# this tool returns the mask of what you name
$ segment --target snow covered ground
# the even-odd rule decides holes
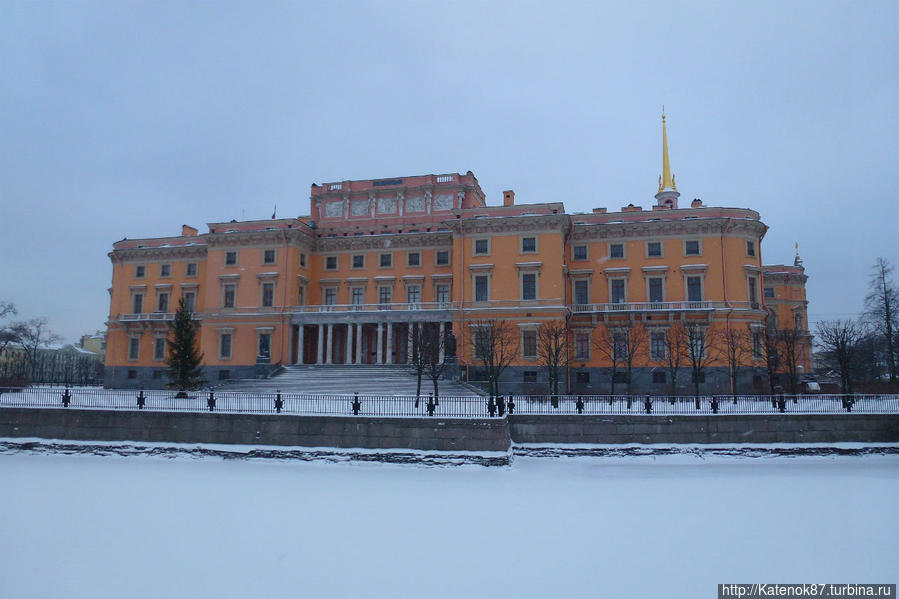
[[[895,556],[899,554],[899,456],[763,458],[672,456],[544,458],[517,457],[510,468],[436,467],[351,462],[337,463],[205,458],[124,457],[21,453],[0,455],[0,476],[5,483],[0,498],[0,597],[32,597],[243,597],[715,597],[717,582],[896,582]]]

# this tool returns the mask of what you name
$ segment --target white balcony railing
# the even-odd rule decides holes
[[[163,321],[174,320],[174,313],[152,312],[154,313],[139,313],[121,314],[119,320],[124,321]]]
[[[296,306],[291,308],[290,311],[296,313],[350,312],[408,311],[426,311],[451,310],[457,306],[452,302],[408,302],[406,303],[351,304],[316,305]]]
[[[683,311],[705,311],[722,310],[738,306],[729,306],[727,302],[717,301],[683,301],[679,302],[640,302],[618,303],[575,304],[570,307],[573,313],[605,313]]]

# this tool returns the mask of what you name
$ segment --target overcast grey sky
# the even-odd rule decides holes
[[[851,316],[861,309],[867,274],[877,255],[899,263],[897,140],[899,3],[893,2],[622,2],[614,4],[550,2],[321,2],[4,2],[0,2],[0,298],[17,303],[22,318],[44,315],[69,340],[105,326],[111,270],[107,254],[116,239],[178,234],[182,222],[205,229],[206,222],[269,217],[276,203],[279,216],[307,215],[310,183],[473,170],[494,205],[510,187],[520,202],[563,201],[569,212],[652,204],[661,168],[659,108],[667,107],[671,161],[683,199],[702,198],[706,204],[755,208],[771,228],[762,246],[765,263],[791,263],[796,240],[807,268],[811,319]]]

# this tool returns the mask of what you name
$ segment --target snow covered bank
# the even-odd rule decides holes
[[[894,581],[899,519],[895,505],[899,484],[899,455],[750,460],[721,457],[713,461],[681,457],[539,459],[520,456],[507,468],[428,468],[388,464],[203,459],[119,458],[21,453],[0,456],[0,472],[7,490],[0,495],[0,595],[7,597],[407,597],[418,596],[461,597],[714,597],[716,583],[739,581]]]

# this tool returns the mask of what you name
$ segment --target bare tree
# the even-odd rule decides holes
[[[598,334],[594,339],[593,344],[594,348],[603,359],[611,364],[612,372],[610,387],[610,395],[614,395],[619,367],[623,365],[626,352],[623,347],[623,340],[618,327],[611,327],[607,325],[598,328]]]
[[[817,340],[822,349],[822,353],[827,365],[839,374],[841,381],[841,389],[843,393],[853,393],[852,385],[856,366],[858,347],[864,336],[864,328],[857,322],[850,320],[819,321],[816,330]]]
[[[801,358],[802,347],[805,336],[804,331],[794,328],[781,329],[777,332],[776,341],[780,357],[782,361],[784,369],[788,377],[789,390],[791,394],[796,394],[798,385],[798,371]]]
[[[441,335],[438,326],[432,323],[429,323],[419,329],[419,352],[422,356],[422,361],[425,365],[425,372],[431,378],[433,386],[435,400],[439,399],[438,381],[445,371],[447,367],[446,362],[442,359],[445,353],[446,339],[446,335]]]
[[[745,365],[752,356],[752,338],[749,329],[737,327],[731,327],[729,323],[727,327],[718,331],[715,335],[715,342],[720,358],[728,364],[730,384],[730,391],[732,395],[737,395],[737,384],[739,368]]]
[[[896,382],[897,377],[896,340],[896,333],[899,329],[899,289],[891,278],[894,268],[887,260],[881,257],[876,260],[869,282],[869,291],[865,298],[865,321],[884,339],[886,364],[890,382]]]
[[[424,334],[423,329],[426,323],[418,323],[417,330],[413,336],[412,368],[415,373],[417,378],[416,397],[415,405],[418,407],[418,399],[421,393],[422,378],[426,371],[428,366],[425,353],[423,351],[424,344],[423,339]],[[411,323],[409,326],[413,326]]]
[[[612,379],[610,389],[610,394],[614,395],[617,375],[620,367],[624,373],[627,387],[627,393],[631,394],[633,378],[633,366],[636,359],[645,354],[648,335],[647,331],[641,323],[628,323],[617,326],[606,326],[602,327],[594,346],[599,353],[612,364]]]
[[[714,354],[713,350],[712,336],[708,334],[707,326],[697,323],[684,323],[683,328],[686,338],[686,346],[687,356],[691,369],[694,388],[694,394],[698,399],[700,383],[704,381],[706,368],[712,360]]]
[[[39,317],[20,324],[19,341],[26,355],[29,365],[32,379],[35,379],[38,371],[40,350],[50,344],[60,341],[63,338],[49,330],[47,326],[48,322],[45,317]]]
[[[774,392],[776,378],[781,366],[781,350],[779,342],[779,330],[774,326],[770,324],[763,330],[762,342],[763,358],[765,362],[769,385],[769,392],[773,394]]]
[[[499,379],[502,373],[518,355],[519,349],[518,331],[507,320],[487,319],[474,321],[470,328],[470,344],[473,358],[481,363],[485,370],[485,374],[488,380],[489,394],[494,396],[499,395]]]
[[[0,355],[2,355],[10,343],[18,342],[21,332],[21,323],[14,323],[4,324],[0,323]],[[17,311],[15,305],[12,303],[0,301],[0,320],[16,315]]]
[[[669,327],[665,333],[665,366],[670,378],[671,392],[672,396],[677,394],[677,382],[679,371],[682,366],[687,360],[687,335],[682,324],[678,323],[674,323]]]
[[[539,329],[537,343],[538,360],[542,366],[546,368],[551,395],[559,395],[559,383],[562,373],[569,363],[568,338],[568,330],[564,322],[555,321],[543,324]]]

